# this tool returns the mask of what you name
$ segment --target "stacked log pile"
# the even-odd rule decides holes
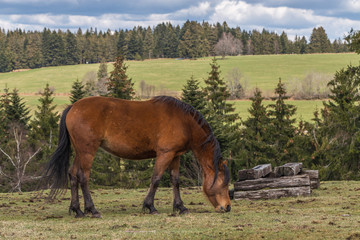
[[[251,169],[240,170],[238,173],[238,181],[234,183],[234,199],[239,200],[243,198],[254,199],[274,199],[282,197],[305,196],[309,196],[311,193],[311,189],[318,188],[320,184],[318,172],[317,170],[302,170],[302,163],[287,163],[282,166],[276,167],[272,170],[271,164],[267,164],[259,165]]]

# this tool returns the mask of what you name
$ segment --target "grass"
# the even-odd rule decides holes
[[[230,71],[235,68],[239,68],[245,79],[247,79],[249,89],[254,87],[258,87],[263,90],[265,94],[272,93],[280,76],[285,83],[292,79],[305,77],[309,72],[315,72],[329,74],[333,74],[338,70],[350,64],[359,64],[360,57],[356,54],[350,53],[344,54],[324,54],[290,55],[264,55],[228,57],[224,60],[217,61],[221,67],[222,75],[225,78]],[[20,90],[28,105],[33,112],[38,102],[39,95],[34,95],[44,88],[46,83],[55,88],[56,95],[55,102],[58,106],[57,110],[62,111],[69,102],[68,95],[71,89],[72,84],[77,78],[82,79],[86,73],[92,71],[97,72],[100,64],[84,64],[78,65],[41,68],[27,71],[6,73],[0,73],[0,87],[8,86],[11,90],[16,87]],[[179,93],[187,81],[192,75],[201,81],[206,78],[210,69],[209,64],[213,58],[202,58],[194,60],[158,59],[142,61],[129,61],[125,63],[129,66],[128,74],[134,81],[136,91],[140,91],[139,86],[142,79],[148,84],[156,86],[157,94],[175,94]],[[312,117],[313,111],[317,108],[322,108],[321,101],[290,101],[289,103],[296,105],[298,108],[296,118],[309,121]],[[248,101],[236,101],[235,106],[241,117],[244,119],[248,116],[247,110],[252,102]],[[108,64],[108,71],[112,71],[112,64]]]
[[[142,201],[146,194],[146,189],[135,189],[129,190],[121,189],[107,190],[101,189],[93,190],[93,197],[96,207],[102,214],[103,219],[94,219],[90,218],[78,219],[68,215],[69,197],[69,190],[63,198],[53,203],[46,203],[43,199],[31,200],[36,193],[0,193],[0,239],[359,239],[360,231],[358,227],[360,223],[360,182],[322,182],[320,189],[314,190],[310,197],[286,198],[274,200],[262,200],[252,201],[248,200],[232,201],[232,209],[230,213],[221,214],[216,212],[205,199],[202,192],[199,188],[187,188],[182,190],[182,197],[191,214],[180,216],[172,212],[172,194],[170,188],[160,188],[157,193],[155,202],[160,214],[156,215],[143,214],[141,210]]]
[[[297,121],[298,122],[301,120],[311,122],[314,116],[313,114],[315,110],[324,108],[323,107],[323,100],[287,100],[286,103],[289,104],[295,105],[297,109],[296,113],[294,117]],[[241,100],[239,101],[230,101],[234,104],[236,111],[242,119],[242,120],[246,120],[249,116],[249,114],[248,110],[251,106],[251,101],[249,100]],[[268,100],[264,100],[263,103],[265,106],[274,103],[274,101]]]
[[[286,55],[264,55],[246,56],[228,57],[224,60],[217,61],[221,67],[222,75],[224,78],[232,69],[238,68],[243,75],[248,81],[251,88],[256,86],[263,90],[274,90],[280,76],[285,83],[294,78],[303,78],[307,73],[314,72],[333,74],[338,70],[350,64],[357,65],[360,59],[357,54],[349,53],[344,54],[328,54]],[[157,59],[142,61],[130,61],[126,62],[128,66],[128,75],[132,78],[135,83],[135,87],[138,91],[140,83],[143,79],[148,84],[154,85],[158,91],[166,89],[168,91],[181,91],[187,80],[193,75],[197,79],[201,80],[207,77],[210,68],[209,64],[213,58],[201,58],[196,60]],[[82,79],[87,72],[93,71],[97,72],[100,64],[86,64],[82,65],[77,65],[54,67],[49,67],[20,72],[4,73],[0,73],[0,86],[4,88],[6,83],[10,89],[15,87],[26,93],[34,93],[44,88],[45,84],[48,83],[55,88],[57,93],[69,93],[71,89],[71,85],[77,78]],[[112,64],[108,64],[108,71],[110,72],[112,68]]]

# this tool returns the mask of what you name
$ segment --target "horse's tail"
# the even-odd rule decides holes
[[[58,195],[62,193],[67,189],[68,185],[68,177],[69,161],[71,153],[71,144],[66,124],[66,117],[68,113],[72,106],[71,104],[63,111],[60,122],[59,131],[59,142],[57,148],[54,153],[53,153],[43,176],[46,180],[45,181],[46,187],[50,186],[51,189],[49,197],[50,199],[54,199]]]

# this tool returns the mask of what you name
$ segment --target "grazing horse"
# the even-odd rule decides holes
[[[52,185],[50,197],[55,197],[67,187],[69,176],[71,188],[71,201],[69,212],[74,211],[77,217],[82,217],[89,212],[94,217],[101,217],[100,213],[95,209],[88,186],[90,171],[94,157],[99,147],[119,157],[131,160],[152,158],[156,158],[154,169],[149,191],[143,203],[143,210],[148,209],[150,213],[157,213],[154,203],[154,196],[162,175],[168,167],[170,171],[174,198],[173,205],[174,211],[178,210],[181,214],[189,212],[181,199],[179,189],[179,174],[180,156],[191,149],[198,160],[203,171],[203,191],[217,211],[230,211],[230,201],[228,192],[229,178],[229,173],[226,163],[222,161],[219,144],[214,136],[211,128],[199,112],[191,106],[171,97],[159,96],[147,101],[133,101],[104,97],[90,97],[82,99],[65,109],[61,116],[58,147],[52,156],[45,173],[48,183]],[[83,194],[85,206],[84,213],[80,208],[78,189],[80,184]],[[71,144],[75,152],[75,158],[71,169],[69,171],[69,158],[71,154]]]

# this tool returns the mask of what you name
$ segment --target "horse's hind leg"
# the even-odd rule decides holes
[[[76,214],[75,217],[77,218],[86,216],[83,213],[80,208],[79,197],[78,189],[79,185],[79,178],[78,174],[79,166],[79,160],[77,156],[75,156],[75,159],[72,167],[70,171],[69,170],[69,174],[71,189],[71,201],[69,209],[69,215],[73,210]]]
[[[92,154],[83,154],[80,161],[81,168],[80,166],[79,176],[80,184],[81,186],[84,199],[85,208],[84,209],[85,214],[90,213],[92,214],[92,217],[99,218],[101,218],[101,214],[96,210],[90,193],[89,186],[89,179],[91,167],[93,161],[94,155]]]
[[[171,153],[167,153],[165,154],[158,155],[158,156],[155,163],[153,175],[152,177],[149,191],[144,201],[143,206],[143,210],[148,209],[149,209],[150,214],[157,214],[158,212],[154,206],[154,199],[155,193],[159,185],[162,176],[164,172],[167,168],[173,159],[175,154]]]
[[[176,157],[171,163],[169,166],[170,173],[171,177],[171,180],[173,188],[173,194],[174,198],[173,205],[173,210],[175,211],[179,210],[180,214],[184,214],[189,213],[188,209],[184,206],[183,201],[182,201],[180,196],[179,181],[179,175],[180,161],[180,157]]]

